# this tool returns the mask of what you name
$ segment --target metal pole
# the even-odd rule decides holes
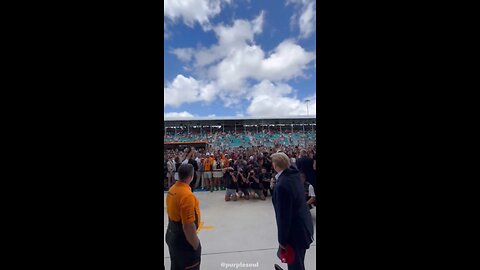
[[[308,117],[309,113],[308,105],[310,101],[311,100],[305,100],[305,101],[307,105],[307,115]]]

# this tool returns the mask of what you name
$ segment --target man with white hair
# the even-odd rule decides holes
[[[310,246],[313,241],[313,222],[312,217],[305,201],[304,190],[300,180],[299,171],[294,167],[290,165],[290,161],[287,155],[282,152],[278,152],[271,155],[273,168],[277,174],[275,176],[277,182],[273,193],[272,202],[274,206],[277,226],[279,249],[278,255],[294,259],[288,262],[288,270],[305,270],[304,260],[306,251]]]

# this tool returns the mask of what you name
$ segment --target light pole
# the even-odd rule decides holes
[[[308,104],[308,103],[311,101],[307,99],[306,101],[305,99],[305,101],[307,105],[307,117],[309,115]]]

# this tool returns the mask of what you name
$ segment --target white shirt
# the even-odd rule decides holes
[[[312,185],[309,185],[309,196],[314,197],[315,197],[314,189]]]
[[[283,172],[285,170],[283,170],[281,171],[275,175],[276,180],[278,181],[278,179]]]

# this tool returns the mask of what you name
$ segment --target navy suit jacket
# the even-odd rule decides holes
[[[275,185],[272,200],[275,211],[278,234],[278,242],[283,246],[291,245],[295,249],[308,249],[313,241],[313,222],[311,214],[306,203],[304,189],[300,179],[299,172],[297,169],[292,166],[291,167],[283,171]]]

